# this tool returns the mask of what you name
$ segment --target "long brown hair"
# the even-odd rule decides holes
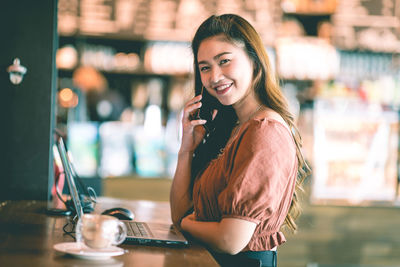
[[[213,15],[203,22],[198,29],[192,41],[192,49],[194,57],[194,67],[195,75],[194,79],[195,87],[195,93],[197,94],[201,91],[202,85],[198,64],[197,54],[200,44],[204,39],[221,34],[226,37],[228,41],[237,44],[243,44],[246,52],[254,64],[253,82],[252,86],[259,101],[264,105],[280,114],[292,131],[292,135],[296,146],[296,154],[298,162],[298,171],[295,189],[290,208],[285,220],[285,224],[290,230],[295,231],[297,227],[295,220],[300,214],[300,209],[298,195],[302,190],[302,183],[309,173],[310,169],[306,163],[301,151],[301,137],[296,127],[294,117],[289,110],[287,101],[280,88],[278,79],[273,73],[267,52],[259,35],[249,22],[237,15],[231,14],[226,14],[218,16]],[[223,129],[228,127],[230,132],[233,127],[233,123],[237,118],[233,108],[220,105],[204,90],[203,95],[203,108],[207,101],[214,101],[212,109],[218,109],[218,114],[222,113],[221,117],[217,115],[216,119],[223,117],[224,119],[214,124],[215,129],[214,138],[210,138],[211,142],[201,145],[196,151],[197,160],[195,157],[192,164],[192,173],[195,177],[218,152],[220,148],[225,146],[227,140],[223,137],[229,136]]]

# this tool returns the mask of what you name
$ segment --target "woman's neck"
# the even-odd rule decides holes
[[[237,115],[238,119],[238,123],[241,124],[247,121],[253,117],[255,116],[260,109],[262,109],[263,105],[258,102],[255,98],[250,96],[252,95],[248,95],[244,100],[234,104],[233,106]]]

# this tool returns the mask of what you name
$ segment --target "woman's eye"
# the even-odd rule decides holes
[[[201,67],[200,66],[200,71],[203,72],[209,69],[209,67],[205,66]]]
[[[231,60],[229,59],[223,59],[220,61],[220,65],[222,65],[227,63]]]

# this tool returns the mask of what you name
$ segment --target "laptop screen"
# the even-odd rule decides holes
[[[80,198],[77,189],[75,182],[73,178],[72,172],[67,153],[65,145],[62,137],[58,137],[57,144],[58,152],[60,156],[65,174],[69,190],[71,196],[75,211],[79,220],[83,215],[83,210]]]

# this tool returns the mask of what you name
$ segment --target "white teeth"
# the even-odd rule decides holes
[[[231,86],[231,84],[227,84],[229,85],[225,85],[215,88],[217,91],[226,89],[227,88]]]

